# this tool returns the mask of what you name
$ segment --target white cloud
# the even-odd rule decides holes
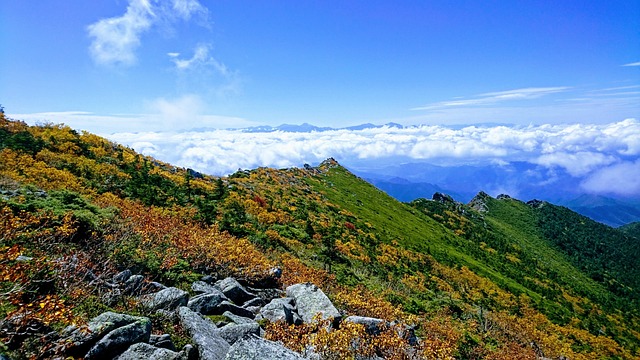
[[[623,66],[631,67],[640,66],[640,62],[632,62],[634,63],[630,63],[622,65]]]
[[[628,195],[640,195],[640,160],[634,161],[627,161],[602,168],[590,175],[581,185],[585,190],[590,192],[607,194]]]
[[[134,63],[136,59],[134,51],[140,44],[140,37],[142,33],[148,30],[151,26],[155,16],[152,4],[147,0],[130,0],[125,14],[119,17],[103,19],[89,26],[88,29],[89,35],[94,38],[90,47],[90,52],[96,62],[105,65],[130,65]]]
[[[247,169],[261,166],[280,167],[301,166],[305,163],[315,164],[331,156],[347,165],[354,162],[385,163],[392,161],[423,161],[444,165],[481,164],[494,163],[505,164],[523,161],[549,170],[545,173],[552,174],[562,170],[581,181],[593,177],[584,187],[595,190],[595,184],[603,183],[617,168],[615,166],[640,157],[640,123],[633,119],[610,124],[546,125],[522,127],[510,127],[500,126],[486,127],[470,126],[459,129],[454,129],[438,126],[420,126],[401,129],[385,127],[360,130],[335,130],[307,133],[282,132],[258,133],[235,130],[218,130],[194,132],[128,133],[113,134],[110,138],[138,149],[135,144],[142,143],[139,150],[150,148],[159,159],[181,166],[190,167],[210,174],[229,174],[240,168]],[[631,180],[620,185],[621,191],[635,191]],[[545,176],[538,180],[542,182],[553,180]],[[610,168],[608,172],[599,173]]]
[[[141,45],[141,36],[155,25],[159,23],[170,24],[178,20],[188,21],[194,16],[199,16],[206,19],[208,12],[197,0],[174,0],[170,2],[158,0],[129,0],[126,12],[120,16],[102,19],[88,26],[87,31],[92,40],[89,50],[95,62],[101,65],[121,65],[128,66],[136,63],[136,49]]]
[[[210,67],[214,69],[223,76],[228,76],[230,73],[226,66],[209,55],[210,47],[208,44],[200,44],[195,48],[193,57],[189,59],[178,59],[179,53],[170,53],[168,54],[178,70],[196,70],[203,67]]]
[[[506,101],[516,100],[535,99],[547,95],[565,91],[571,88],[567,87],[531,87],[529,88],[525,88],[506,91],[483,93],[469,99],[464,99],[439,102],[419,107],[413,108],[410,110],[431,110],[455,107],[475,106],[491,104]]]

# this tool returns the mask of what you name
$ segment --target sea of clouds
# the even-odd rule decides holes
[[[507,164],[518,161],[537,165],[545,169],[562,169],[572,176],[585,191],[595,193],[612,193],[624,196],[640,196],[640,123],[633,118],[614,123],[602,124],[542,125],[520,126],[469,126],[460,128],[426,125],[403,128],[385,126],[360,130],[341,129],[315,132],[248,132],[241,130],[226,130],[167,132],[117,133],[108,136],[111,140],[125,144],[142,153],[176,165],[215,175],[230,174],[239,169],[249,169],[263,166],[280,168],[299,167],[306,163],[314,165],[331,156],[345,165],[367,162],[373,167],[386,165],[399,160],[431,163],[452,166],[470,164]]]

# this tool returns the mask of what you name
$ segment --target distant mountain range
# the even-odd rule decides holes
[[[485,191],[494,196],[505,194],[522,199],[530,200],[537,199],[552,202],[569,208],[592,219],[613,227],[618,227],[633,222],[640,221],[640,199],[632,198],[620,198],[586,193],[576,184],[579,180],[559,170],[555,172],[556,177],[553,182],[547,182],[540,177],[535,165],[524,162],[515,162],[508,165],[460,166],[440,166],[423,163],[408,163],[376,168],[350,168],[353,172],[400,201],[409,202],[419,198],[429,198],[436,192],[448,194],[458,201],[467,203],[480,191]]]

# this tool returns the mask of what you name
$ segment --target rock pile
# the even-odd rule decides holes
[[[216,281],[210,277],[205,277],[200,281],[194,282],[191,287],[192,297],[188,292],[172,287],[156,286],[157,292],[140,295],[139,304],[146,311],[170,318],[177,319],[190,338],[190,343],[178,351],[169,334],[152,335],[152,321],[147,317],[106,312],[90,320],[88,324],[78,327],[70,326],[62,332],[54,348],[55,352],[65,356],[82,357],[88,360],[101,359],[135,360],[140,359],[175,360],[197,360],[304,359],[302,355],[286,348],[282,344],[264,339],[264,331],[260,323],[284,321],[288,324],[309,323],[316,318],[333,320],[333,326],[339,326],[342,316],[329,299],[317,286],[307,283],[292,285],[284,291],[274,288],[247,288],[233,278],[227,278]],[[370,334],[376,334],[385,321],[378,319],[351,316],[343,320],[364,325]],[[141,288],[142,280],[129,272],[124,272],[114,276],[114,282],[122,284],[125,289]],[[222,315],[223,321],[214,322],[208,315]]]

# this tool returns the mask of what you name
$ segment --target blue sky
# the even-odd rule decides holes
[[[99,133],[170,130],[205,127],[222,128],[263,124],[304,123],[337,127],[362,123],[442,124],[505,123],[511,124],[612,123],[640,116],[640,1],[293,1],[97,0],[12,0],[0,2],[0,102],[10,115],[27,120],[61,122]]]
[[[544,185],[557,182],[561,173],[571,178],[582,192],[639,198],[640,190],[640,0],[591,1],[504,1],[390,1],[98,0],[0,0],[0,101],[9,116],[32,123],[42,122],[65,123],[77,129],[94,132],[167,162],[212,174],[228,174],[239,168],[300,166],[333,157],[345,165],[378,168],[401,162],[423,162],[445,166],[484,165],[506,167],[526,161]],[[225,129],[260,125],[299,124],[306,123],[337,128],[365,123],[384,124],[392,121],[407,126],[303,133],[277,132],[251,133]]]

